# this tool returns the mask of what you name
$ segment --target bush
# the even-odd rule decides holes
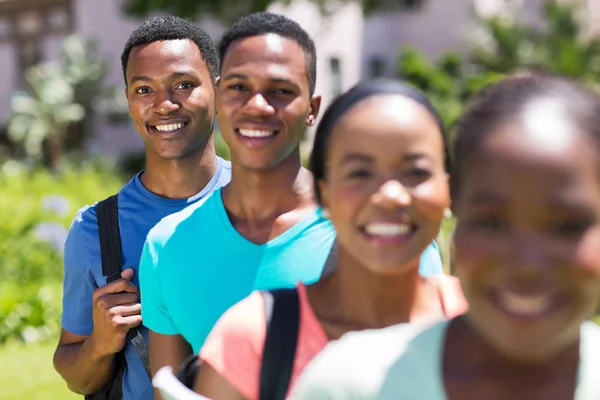
[[[19,338],[23,340],[33,340],[42,339],[58,330],[61,294],[60,289],[63,275],[62,256],[63,243],[69,226],[78,208],[106,197],[118,191],[123,183],[114,170],[90,163],[78,170],[67,168],[56,175],[44,170],[30,170],[20,163],[10,161],[0,166],[0,208],[2,215],[0,219],[0,344],[10,338]]]

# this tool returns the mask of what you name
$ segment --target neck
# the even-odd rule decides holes
[[[435,286],[419,275],[419,258],[406,265],[398,267],[403,272],[390,275],[375,274],[359,263],[346,251],[340,247],[337,269],[332,274],[308,288],[309,299],[319,319],[337,325],[348,328],[347,330],[376,329],[407,322],[420,320],[433,317],[431,310],[432,296],[439,306],[439,297]]]
[[[492,346],[486,342],[468,320],[469,316],[465,315],[453,319],[448,329],[444,353],[444,375],[447,380],[459,380],[472,379],[477,376],[509,386],[520,387],[527,385],[535,386],[559,379],[570,378],[577,374],[579,359],[579,340],[548,358],[535,360],[520,360],[502,355]]]
[[[276,218],[283,214],[297,209],[309,207],[316,208],[312,185],[312,174],[301,166],[299,153],[296,152],[273,168],[262,170],[250,170],[232,161],[232,180],[222,191],[223,201],[228,212],[239,218],[247,220],[266,220]]]
[[[218,164],[212,139],[205,145],[206,146],[192,154],[180,159],[165,159],[148,150],[146,152],[146,169],[140,178],[143,185],[150,191],[162,197],[170,199],[185,199],[193,196],[200,192],[210,181],[217,171]]]

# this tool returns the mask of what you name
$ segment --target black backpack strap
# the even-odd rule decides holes
[[[96,206],[100,243],[103,276],[107,276],[107,284],[120,278],[122,264],[121,243],[118,216],[118,195],[116,194],[100,202]]]
[[[194,385],[196,377],[200,368],[203,363],[203,361],[199,358],[197,354],[190,354],[186,359],[180,367],[175,376],[177,377],[179,381],[183,383],[187,388],[192,389]]]
[[[152,381],[152,377],[150,369],[149,360],[148,347],[144,338],[140,331],[136,328],[129,330],[127,337],[127,341],[128,339],[135,349],[142,363],[145,372],[150,381]]]
[[[118,193],[100,202],[96,206],[99,234],[103,276],[107,276],[107,283],[110,283],[121,278],[121,268],[123,264],[122,257],[122,251],[118,215]],[[127,340],[133,345],[141,360],[145,371],[149,379],[152,380],[149,364],[148,349],[142,334],[138,329],[131,329],[127,335]]]
[[[337,263],[338,257],[338,244],[337,239],[334,239],[333,243],[330,249],[330,251],[324,265],[321,275],[321,277],[325,277],[332,273],[335,269]]]
[[[296,289],[279,289],[281,290],[263,291],[262,293],[265,305],[265,312],[267,319],[267,328],[260,375],[260,400],[285,400],[292,374],[295,359],[300,319],[300,309],[298,293]]]

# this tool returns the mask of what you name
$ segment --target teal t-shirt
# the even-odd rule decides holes
[[[140,269],[140,281],[142,305],[142,315],[145,326],[159,334],[181,334],[192,345],[194,352],[198,352],[218,318],[231,306],[255,290],[293,287],[299,282],[312,283],[318,280],[335,237],[333,226],[316,211],[274,239],[262,245],[252,243],[237,232],[230,222],[223,204],[220,189],[206,199],[164,219],[149,232],[142,255]]]
[[[330,221],[317,210],[281,235],[262,245],[252,243],[237,232],[228,218],[219,189],[210,196],[179,212],[166,217],[149,232],[142,255],[140,265],[140,282],[143,320],[146,327],[160,334],[181,334],[192,346],[194,351],[198,352],[218,318],[231,306],[250,294],[254,290],[294,287],[300,281],[306,284],[313,283],[319,279],[335,237],[335,231]],[[429,277],[443,274],[442,264],[436,243],[432,242],[421,256],[419,270],[422,276]]]

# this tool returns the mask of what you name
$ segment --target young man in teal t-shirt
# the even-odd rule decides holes
[[[231,151],[232,178],[229,184],[203,201],[164,219],[150,232],[143,252],[141,266],[142,316],[150,331],[150,360],[153,373],[166,364],[176,369],[191,352],[198,352],[216,321],[228,308],[255,290],[295,286],[297,282],[311,283],[319,279],[336,234],[329,221],[321,216],[313,195],[312,174],[301,166],[299,144],[306,127],[314,125],[322,98],[314,95],[316,76],[316,55],[314,43],[299,25],[283,16],[269,13],[257,13],[241,18],[223,37],[220,46],[220,80],[216,90],[216,109],[222,134]]]

